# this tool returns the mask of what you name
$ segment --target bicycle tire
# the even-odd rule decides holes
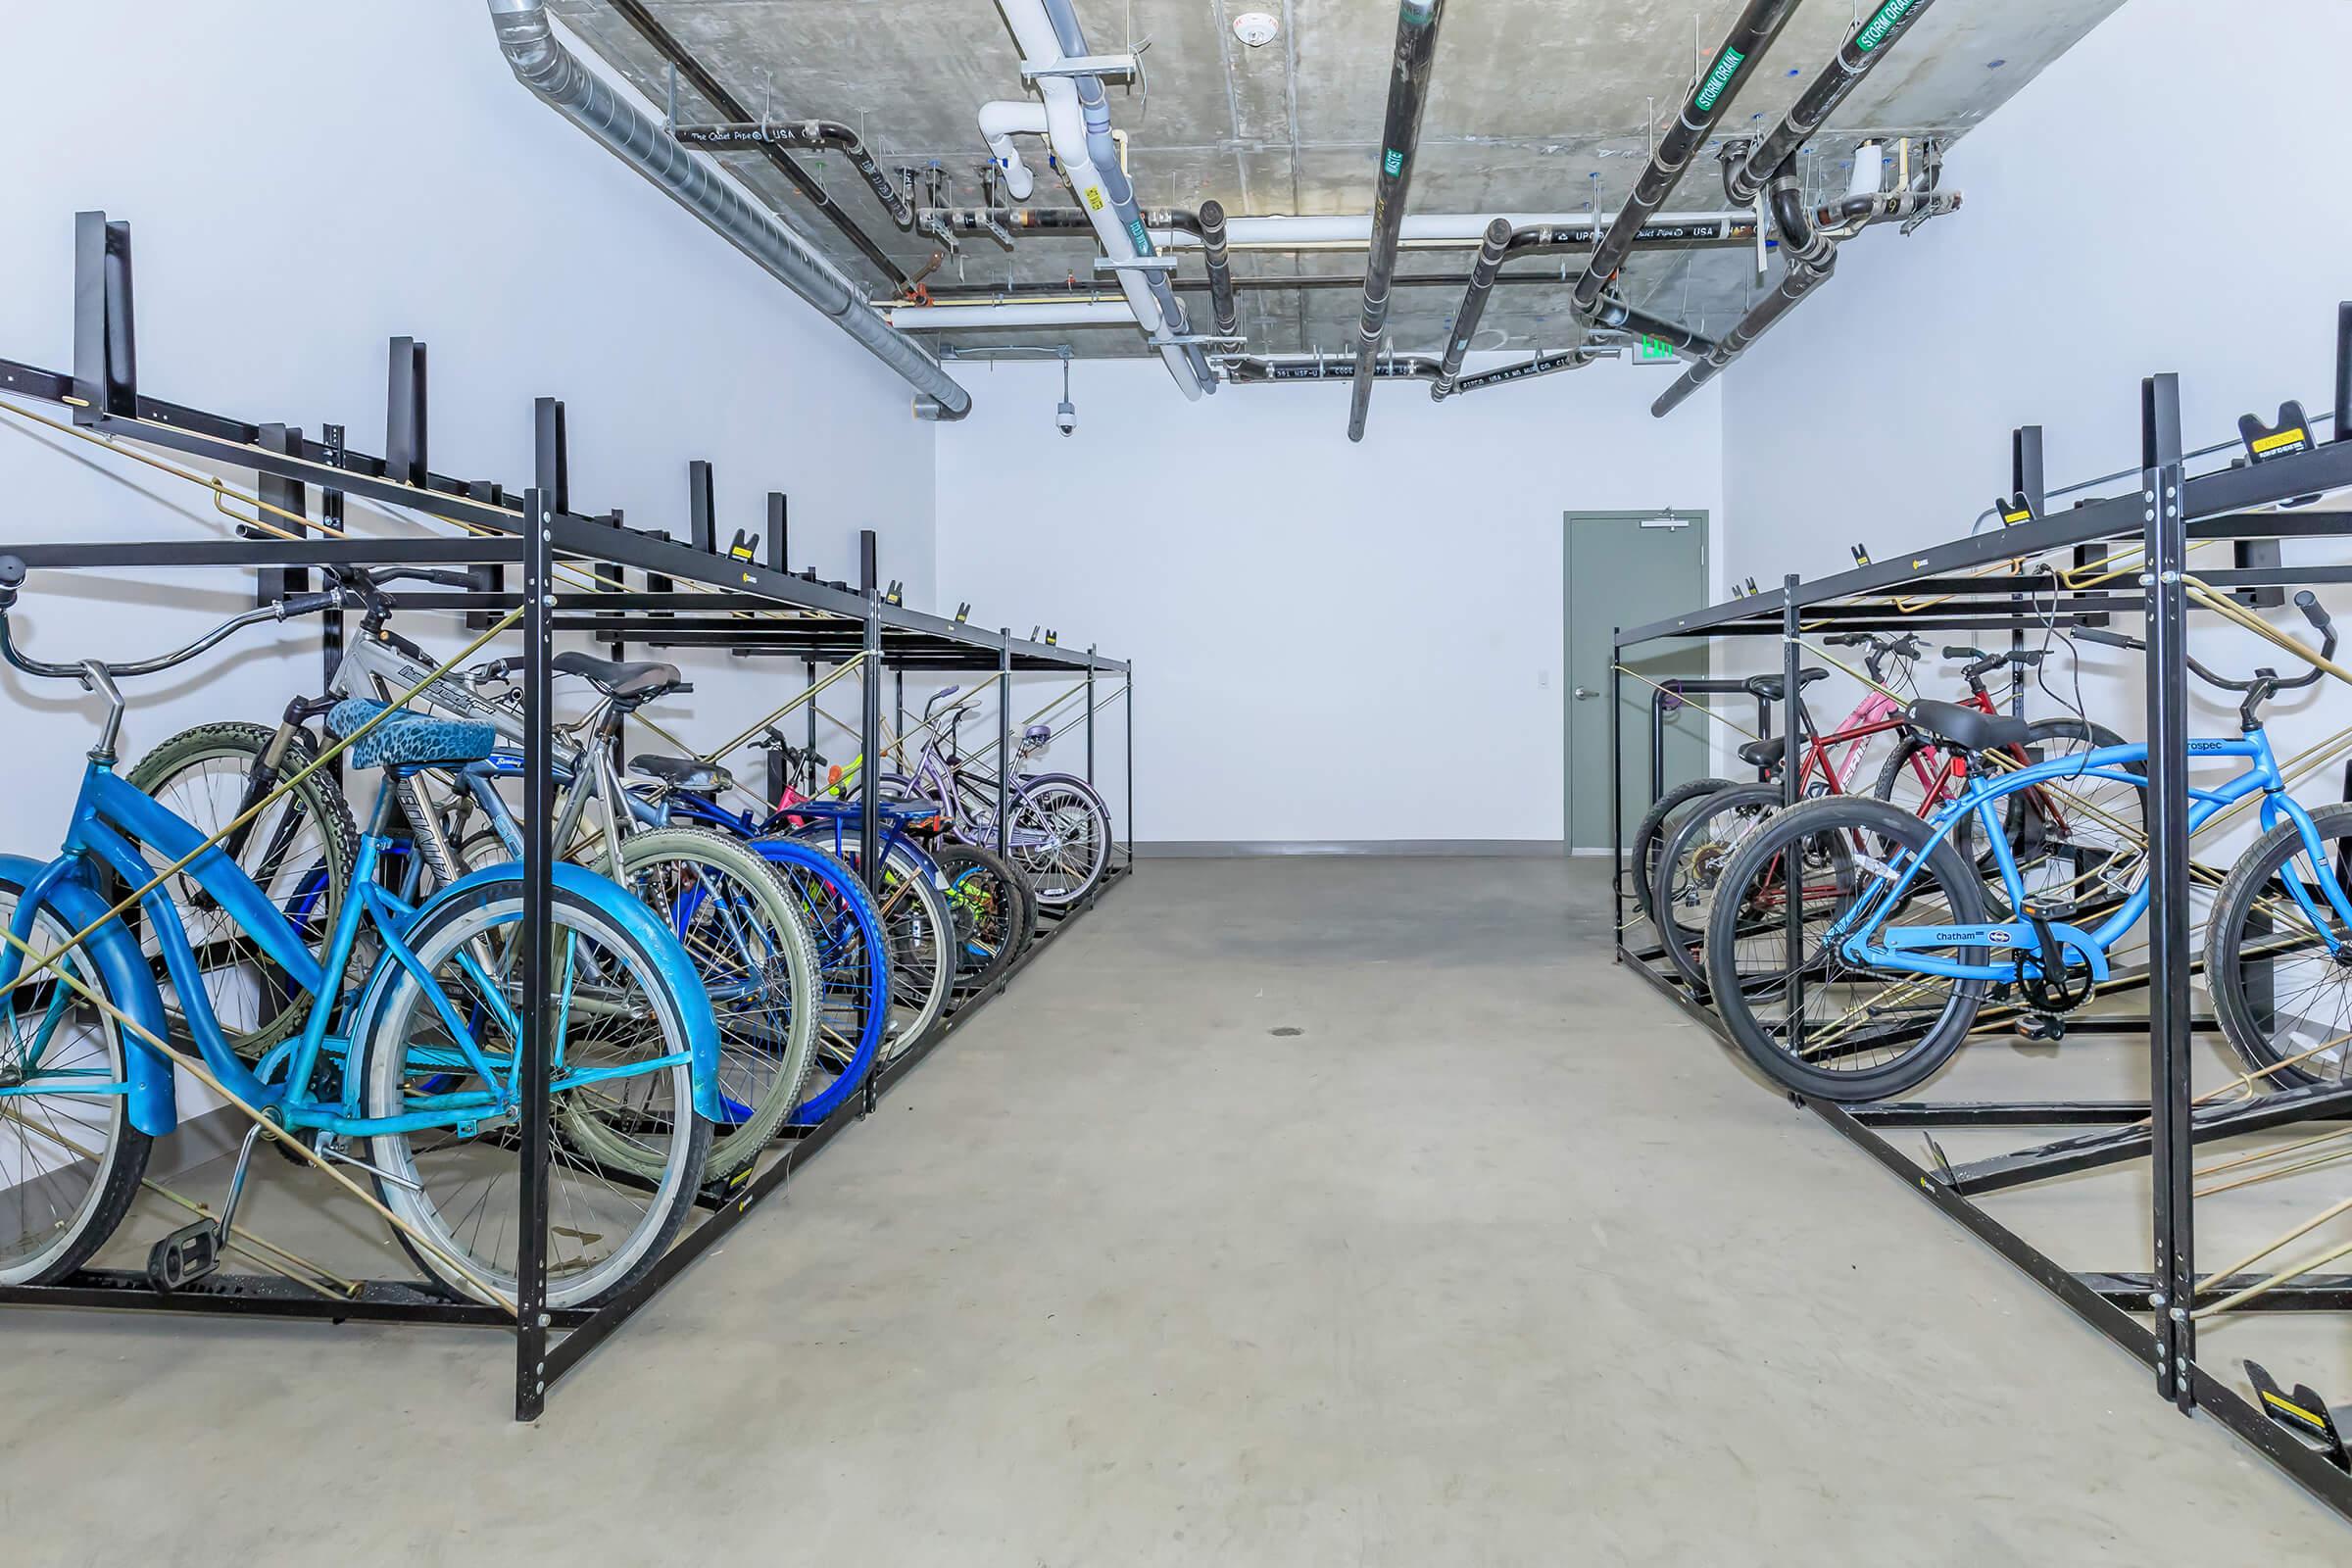
[[[1706,916],[1702,912],[1694,922],[1682,920],[1677,909],[1701,907],[1701,900],[1710,898],[1740,845],[1785,805],[1780,783],[1733,786],[1701,799],[1682,821],[1658,858],[1652,888],[1653,920],[1669,964],[1702,998],[1708,985],[1703,951]]]
[[[949,884],[949,899],[961,948],[956,990],[966,994],[987,990],[1012,965],[1032,934],[1029,897],[1022,872],[992,852],[972,845],[939,844],[930,851]]]
[[[617,875],[601,854],[590,867],[636,894],[660,914],[690,953],[710,994],[722,1040],[719,1070],[731,1116],[714,1129],[705,1180],[723,1179],[755,1161],[799,1106],[814,1061],[818,994],[814,950],[796,900],[771,863],[745,840],[700,828],[664,827],[638,829],[622,841]],[[677,897],[655,881],[662,866],[683,866],[701,873],[699,884],[680,887],[685,897],[711,885],[710,871],[718,871],[740,901],[738,925],[760,952],[733,954],[720,945],[728,935],[698,916],[716,907],[706,903],[694,911],[698,919],[681,931]],[[645,1176],[627,1140],[611,1136],[591,1112],[582,1112],[564,1129],[573,1142],[602,1163]],[[759,966],[759,976],[745,981],[734,972],[739,963]]]
[[[862,1085],[880,1055],[890,1020],[892,987],[887,937],[880,913],[864,884],[848,863],[813,843],[788,836],[747,840],[792,891],[814,945],[822,982],[817,1057],[811,1078],[831,1072],[831,1081],[808,1094],[790,1116],[793,1126],[812,1126],[822,1121]]]
[[[69,1114],[65,1119],[79,1134],[67,1132],[53,1111],[27,1115],[22,1107],[50,1098],[27,1089],[8,1102],[14,1130],[0,1134],[0,1144],[14,1143],[15,1158],[0,1156],[0,1185],[12,1198],[0,1219],[0,1285],[45,1284],[74,1272],[113,1236],[139,1192],[153,1141],[129,1121],[127,1095],[110,1093],[104,1141],[86,1189],[62,1218],[35,1219],[31,1206],[42,1193],[57,1194],[70,1165],[30,1153],[27,1141],[45,1134],[69,1154],[84,1152],[89,1120]],[[0,1038],[0,1069],[22,1077],[25,1050],[18,1030],[31,1022],[47,1025],[37,1055],[54,1067],[55,1028],[73,1014],[75,1028],[91,1031],[102,1052],[86,1070],[105,1072],[108,1083],[123,1083],[126,1054],[146,1047],[133,1043],[123,1026],[70,991],[44,1002],[38,993],[62,981],[24,981],[14,995]],[[126,1004],[108,983],[104,968],[78,953],[60,959],[68,973],[119,1009]],[[38,951],[60,951],[74,938],[74,925],[45,906],[35,917],[32,944]],[[13,916],[24,886],[0,879],[0,924]],[[22,1229],[22,1252],[6,1234],[9,1213],[23,1216],[12,1223]],[[49,1021],[50,1001],[63,1009],[55,1024]]]
[[[928,1035],[950,1001],[957,968],[953,915],[939,883],[937,865],[907,839],[888,844],[883,856],[882,888],[868,887],[887,935],[893,1006],[880,1049],[880,1062],[887,1064]],[[855,835],[845,836],[840,822],[818,822],[790,836],[827,847],[856,873],[862,874]]]
[[[2290,819],[2279,822],[2239,857],[2216,894],[2207,927],[2203,958],[2207,985],[2222,1032],[2249,1071],[2263,1073],[2263,1082],[2277,1089],[2339,1083],[2352,1073],[2352,1053],[2343,1037],[2352,1031],[2352,970],[2325,954],[2311,986],[2296,988],[2292,1025],[2282,1038],[2275,1011],[2278,989],[2278,961],[2288,954],[2272,954],[2260,986],[2251,984],[2245,967],[2250,950],[2259,958],[2281,938],[2276,929],[2248,929],[2293,910],[2294,918],[2303,919],[2301,908],[2270,890],[2303,852],[2298,825]],[[2332,840],[2331,872],[2340,882],[2352,867],[2352,805],[2334,804],[2312,808],[2310,815],[2324,842]],[[2316,907],[2332,916],[2325,891],[2309,890]],[[2336,1005],[2330,1010],[2314,1001],[2324,990],[2336,993]],[[2340,944],[2352,935],[2339,927],[2328,935]],[[2272,997],[2266,1005],[2255,993],[2266,988]],[[2269,910],[2257,910],[2257,900],[2271,900]]]
[[[314,952],[322,954],[357,859],[359,834],[347,800],[328,769],[318,769],[293,786],[284,804],[266,808],[243,842],[235,861],[305,933]],[[274,729],[249,723],[220,722],[199,725],[165,739],[123,775],[130,783],[209,835],[226,826],[241,807],[245,780],[274,741]],[[164,885],[189,926],[190,944],[200,956],[229,949],[235,960],[204,970],[208,977],[249,967],[254,975],[242,984],[255,1006],[222,1005],[228,999],[207,983],[224,1037],[239,1056],[256,1060],[299,1028],[310,1010],[310,996],[288,983],[271,983],[278,970],[258,960],[258,950],[189,876],[174,872]],[[206,810],[194,789],[206,763],[233,760],[236,793]],[[309,732],[296,729],[271,787],[301,774],[318,757]],[[152,954],[174,1043],[194,1049],[159,954]],[[287,862],[307,825],[315,840],[318,865],[307,864],[308,848]]]
[[[1643,919],[1652,918],[1656,860],[1672,836],[1666,825],[1669,818],[1692,802],[1735,785],[1732,780],[1708,777],[1685,782],[1666,792],[1651,806],[1637,825],[1630,847],[1630,858],[1638,909]]]
[[[1108,865],[1112,827],[1106,805],[1084,781],[1067,774],[1042,774],[1017,777],[1011,790],[1012,823],[1007,838],[1010,858],[1026,873],[1040,906],[1058,911],[1079,903],[1099,883]],[[1068,865],[1054,848],[1067,840],[1066,828],[1081,817],[1086,822],[1091,845],[1081,868]],[[1024,846],[1021,841],[1024,831],[1046,835],[1045,845]],[[1051,805],[1058,797],[1075,804],[1075,808]]]
[[[1789,965],[1758,975],[1741,969],[1740,910],[1752,903],[1747,890],[1770,878],[1774,866],[1815,840],[1838,850],[1856,841],[1895,853],[1920,854],[1935,841],[1919,879],[1902,903],[1909,911],[1926,897],[1919,887],[1931,877],[1948,900],[1944,924],[1977,925],[1985,920],[1983,878],[1948,838],[1934,841],[1934,824],[1887,803],[1850,796],[1802,803],[1779,813],[1736,853],[1721,879],[1732,892],[1714,902],[1706,947],[1711,999],[1733,1041],[1766,1077],[1791,1093],[1837,1102],[1876,1102],[1906,1091],[1929,1079],[1963,1044],[1987,992],[1986,981],[1954,981],[1947,1001],[1924,1035],[1890,1061],[1856,1071],[1829,1071],[1799,1061],[1776,1040],[1755,1009],[1777,990],[1769,982],[1776,973],[1785,988]],[[1817,947],[1799,953],[1795,971],[1816,1000],[1830,994],[1843,972],[1870,974]],[[1839,913],[1864,892],[1869,875],[1850,852],[1834,884]],[[1861,1018],[1858,1028],[1880,1026],[1883,1009],[1847,1006],[1838,1019]],[[1958,950],[1960,961],[1983,964],[1991,949],[1982,946]],[[1898,986],[1915,985],[1916,976],[1886,970]],[[1779,938],[1769,923],[1755,935],[1768,944]]]

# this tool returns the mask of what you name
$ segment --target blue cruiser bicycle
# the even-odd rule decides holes
[[[140,1185],[152,1141],[177,1127],[172,1063],[151,1042],[171,1039],[164,992],[210,1073],[285,1137],[368,1175],[416,1263],[445,1289],[480,1298],[516,1298],[522,873],[513,862],[481,868],[413,906],[381,886],[376,864],[390,846],[397,782],[424,768],[462,766],[492,751],[492,727],[346,702],[329,722],[346,734],[379,714],[349,760],[386,774],[322,949],[206,835],[117,775],[116,744],[125,704],[117,682],[176,667],[248,624],[329,609],[335,594],[302,595],[236,616],[177,651],[134,663],[46,663],[17,646],[7,621],[25,568],[0,556],[0,658],[28,676],[77,682],[109,704],[56,859],[0,856],[0,913],[10,937],[0,966],[0,1283],[42,1283],[73,1272],[108,1240]],[[553,866],[549,1288],[551,1305],[587,1306],[627,1288],[655,1265],[689,1216],[721,1108],[712,1006],[691,959],[662,918],[622,888],[573,864]],[[309,1001],[297,1029],[252,1063],[239,1057],[213,1007],[180,899],[206,903],[227,917]],[[247,1137],[211,1241],[174,1235],[149,1268],[201,1273],[217,1259],[262,1128]],[[640,1159],[625,1173],[584,1156],[574,1125],[628,1139]],[[135,929],[111,904],[137,889]]]
[[[1875,1101],[1912,1089],[1936,1071],[1962,1044],[1988,1000],[2014,1006],[2029,1037],[2051,1040],[2112,974],[2111,953],[2150,906],[2145,852],[2132,838],[2140,819],[2130,791],[2145,790],[2146,746],[2118,744],[1999,772],[1986,756],[2028,743],[2026,721],[1942,702],[1919,701],[1909,709],[1910,723],[1969,761],[1969,784],[1958,800],[1926,819],[1874,800],[1833,796],[1781,810],[1730,862],[1705,943],[1712,994],[1733,1038],[1767,1075],[1791,1091],[1832,1101]],[[2241,696],[2239,736],[2189,741],[2190,760],[2238,759],[2244,770],[2215,788],[2190,788],[2189,830],[2257,794],[2263,834],[2237,860],[2212,899],[2203,953],[2202,977],[2224,1035],[2249,1067],[2279,1087],[2344,1079],[2352,1050],[2352,804],[2306,808],[2288,794],[2259,711],[2275,694],[2314,684],[2320,668],[2290,681],[2264,667],[2245,680],[2225,678],[2191,657],[2187,665],[2204,682]],[[2000,821],[2007,798],[2041,787],[2068,805],[2079,842],[2035,845],[2031,882]],[[2312,594],[2295,601],[2333,657],[2337,633]],[[1971,822],[1989,851],[1990,871],[1974,864],[1954,839]],[[2111,631],[2083,627],[2081,639],[2139,650],[2145,644]],[[2093,801],[2122,787],[2127,808],[2101,811]],[[2130,832],[2102,836],[2100,821]]]

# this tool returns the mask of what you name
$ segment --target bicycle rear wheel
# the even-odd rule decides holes
[[[688,1048],[681,1004],[651,955],[587,898],[559,885],[554,891],[552,944],[560,1008],[550,1027],[560,1051],[551,1114],[547,1259],[550,1305],[587,1306],[627,1289],[655,1265],[687,1221],[710,1152],[711,1126],[693,1112],[691,1068],[683,1061],[655,1066]],[[427,1275],[455,1293],[515,1299],[519,1223],[519,1173],[511,1113],[468,1124],[376,1133],[368,1138],[377,1198],[411,1230],[395,1230],[402,1246]],[[508,1077],[516,1071],[518,1044],[512,1026],[521,1001],[521,893],[515,882],[492,882],[431,911],[405,938],[493,1069]],[[405,964],[381,960],[355,1013],[355,1051],[364,1053],[362,1104],[367,1117],[385,1120],[442,1106],[491,1087],[471,1069],[442,1014]],[[636,1153],[626,1169],[609,1167],[587,1153],[568,1133],[589,1123],[627,1136]],[[597,1068],[613,1076],[561,1086]]]
[[[862,1084],[880,1054],[890,1019],[892,988],[888,936],[880,913],[863,883],[847,863],[814,844],[790,837],[751,841],[790,892],[813,945],[818,980],[815,1060],[805,1096],[790,1117],[794,1126],[813,1126],[834,1111]]]
[[[2281,822],[2241,855],[2217,894],[2207,928],[2203,964],[2217,1018],[2239,1058],[2271,1088],[2341,1083],[2352,1076],[2352,935],[2327,896],[2328,877],[2340,888],[2352,887],[2352,805],[2328,805],[2310,811],[2324,850],[2325,868],[2314,865],[2293,820]],[[2316,923],[2293,895],[2298,892],[2321,916]]]
[[[1664,855],[1674,833],[1695,803],[1720,791],[1736,787],[1731,780],[1710,777],[1688,781],[1663,794],[1639,822],[1630,845],[1631,868],[1638,907],[1642,918],[1654,917],[1654,890],[1657,863]]]
[[[1102,877],[1108,861],[1112,827],[1106,810],[1090,790],[1073,778],[1047,775],[1015,781],[1007,841],[1009,858],[1026,873],[1039,905],[1059,911],[1084,898]]]
[[[1655,860],[1651,901],[1653,917],[1668,961],[1687,983],[1703,993],[1707,980],[1702,951],[1711,911],[1722,889],[1723,873],[1740,847],[1785,807],[1780,784],[1730,786],[1693,803]]]
[[[891,1010],[881,1049],[881,1060],[888,1062],[927,1034],[947,1005],[958,967],[954,918],[940,881],[937,864],[903,838],[886,848],[879,882],[868,887],[886,935],[889,960]],[[833,853],[856,872],[861,870],[856,837],[842,832],[839,823],[820,823],[799,835],[833,847]]]
[[[983,991],[1005,972],[1034,934],[1035,916],[1023,874],[992,852],[974,846],[942,843],[931,851],[948,882],[947,895],[960,949],[957,992]]]
[[[1725,869],[1711,910],[1706,952],[1712,1001],[1736,1043],[1769,1079],[1795,1093],[1835,1102],[1876,1101],[1908,1090],[1932,1075],[1961,1045],[1982,1004],[1987,983],[1866,968],[1848,960],[1825,940],[1830,926],[1870,900],[1862,917],[1875,928],[1897,918],[1906,927],[1983,924],[1984,886],[1972,863],[1929,823],[1886,803],[1849,797],[1803,803],[1781,813],[1748,839]],[[1898,909],[1888,910],[1880,891],[1917,863]],[[1982,945],[1937,951],[1936,956],[1983,965],[1990,949]],[[1788,881],[1793,867],[1803,879],[1792,943]]]

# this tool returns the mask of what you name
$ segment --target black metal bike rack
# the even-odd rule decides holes
[[[2041,485],[2039,428],[2020,429],[2013,441],[2014,500],[2001,506],[2005,526],[1808,582],[1791,574],[1778,587],[1615,634],[1615,666],[1635,648],[1668,639],[1779,638],[1783,675],[1794,690],[1802,626],[1894,632],[1946,628],[2010,632],[2014,643],[2048,626],[2103,625],[2115,613],[2144,613],[2148,622],[2146,673],[2152,906],[2148,962],[2110,989],[2145,990],[2145,1013],[2098,1020],[2101,1031],[2146,1032],[2152,1088],[2148,1100],[1834,1103],[1790,1097],[2156,1373],[2155,1392],[2184,1414],[2201,1409],[2287,1471],[2334,1510],[2352,1519],[2352,1475],[2265,1414],[2258,1403],[2198,1360],[2192,1301],[2222,1282],[2195,1273],[2191,1180],[2196,1146],[2216,1138],[2301,1122],[2352,1120],[2352,1086],[2279,1089],[2215,1108],[2194,1103],[2189,1082],[2191,1033],[2213,1024],[2191,1010],[2185,635],[2190,605],[2183,579],[2192,541],[2232,540],[2232,564],[2193,575],[2250,607],[2277,605],[2289,585],[2352,582],[2352,565],[2282,565],[2279,540],[2352,537],[2352,503],[2257,511],[2352,488],[2352,416],[2339,390],[2352,384],[2352,304],[2336,320],[2338,405],[2330,440],[2308,440],[2287,455],[2194,473],[2181,444],[2178,379],[2160,374],[2141,384],[2142,462],[2129,489],[2050,514]],[[2078,1170],[2143,1158],[2151,1162],[2150,1269],[2074,1271],[1986,1212],[1984,1195]],[[1703,995],[1658,962],[1660,949],[1629,940],[1619,773],[1613,766],[1611,815],[1619,839],[1611,868],[1617,958],[1726,1042],[1730,1039]],[[1911,1129],[2071,1126],[2096,1129],[2035,1148],[1953,1166],[1933,1147],[1925,1164],[1896,1150],[1887,1135]],[[2278,1287],[2241,1309],[2277,1312],[2352,1311],[2352,1276],[2310,1274]],[[2145,552],[2139,564],[2113,580],[2075,589],[2045,572],[2000,571],[2000,564],[2070,552],[2077,566],[2096,561],[2109,546]],[[1611,754],[1621,761],[1621,674],[1611,669]],[[1781,770],[1788,803],[1798,798],[1798,769]]]
[[[521,490],[435,473],[427,466],[423,344],[392,339],[385,457],[351,450],[334,424],[316,440],[282,424],[256,424],[138,392],[128,224],[87,212],[76,216],[74,369],[69,373],[0,359],[0,393],[69,409],[74,426],[131,449],[155,449],[258,476],[257,492],[272,508],[304,517],[316,489],[318,523],[341,530],[346,497],[403,509],[477,530],[468,537],[315,537],[280,515],[270,528],[299,536],[101,542],[11,543],[6,549],[35,570],[220,567],[254,571],[267,598],[303,586],[310,566],[456,565],[469,569],[470,589],[400,594],[403,610],[458,612],[477,631],[521,607],[524,753],[524,1112],[517,1142],[521,1183],[518,1312],[441,1295],[420,1279],[360,1281],[356,1296],[326,1295],[275,1275],[217,1273],[166,1292],[138,1271],[86,1267],[51,1285],[0,1287],[0,1304],[515,1329],[514,1419],[537,1419],[552,1387],[744,1220],[1019,976],[1133,870],[1132,696],[1124,701],[1128,843],[1084,899],[1047,917],[1036,942],[986,988],[960,995],[820,1124],[788,1130],[757,1172],[699,1199],[702,1215],[641,1282],[593,1309],[548,1308],[544,1245],[548,1226],[547,996],[554,740],[549,662],[557,634],[577,634],[608,643],[718,648],[838,664],[860,657],[862,757],[881,759],[880,692],[885,669],[987,670],[1000,675],[1000,773],[1009,781],[1010,673],[1047,670],[1084,679],[1086,781],[1095,782],[1098,676],[1133,683],[1129,662],[909,610],[880,586],[875,534],[863,532],[857,587],[784,570],[784,496],[769,495],[767,547],[719,546],[708,510],[708,465],[694,466],[689,543],[575,512],[569,501],[564,405],[549,397],[535,401],[533,481]],[[877,876],[878,764],[861,768],[860,862]],[[558,587],[558,562],[589,567],[595,587]],[[339,620],[329,616],[322,649],[330,670],[342,645]]]

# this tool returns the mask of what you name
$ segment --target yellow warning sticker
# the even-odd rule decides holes
[[[2265,1391],[2263,1396],[2265,1403],[2273,1407],[2283,1411],[2315,1427],[2324,1427],[2326,1423],[2324,1418],[2277,1394]]]
[[[1100,186],[1090,185],[1085,192],[1085,200],[1090,210],[1100,212],[1105,208],[1105,199]]]
[[[2292,427],[2254,440],[2251,444],[2252,451],[2258,456],[2285,447],[2305,444],[2309,441],[2306,431],[2300,427]]]

